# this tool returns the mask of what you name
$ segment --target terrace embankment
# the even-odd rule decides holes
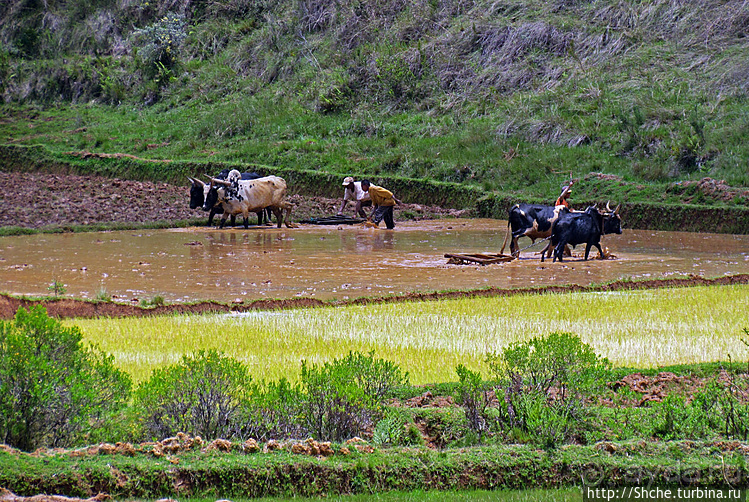
[[[632,281],[616,281],[606,284],[585,286],[575,285],[550,286],[530,288],[489,288],[472,290],[422,293],[418,292],[400,295],[358,298],[325,302],[314,298],[269,299],[237,304],[213,302],[179,303],[150,307],[112,302],[63,298],[59,299],[33,299],[0,294],[0,318],[11,319],[19,307],[29,308],[35,305],[43,305],[51,317],[66,318],[125,317],[164,315],[183,313],[192,314],[236,312],[246,312],[256,310],[274,310],[331,306],[359,305],[419,301],[429,301],[475,297],[491,297],[524,294],[619,291],[699,286],[749,284],[749,273],[710,279],[696,276],[684,278]]]
[[[570,445],[560,450],[545,450],[529,445],[501,445],[443,450],[424,448],[374,448],[365,442],[327,446],[327,454],[310,454],[309,440],[278,443],[272,448],[250,440],[244,443],[218,440],[183,449],[180,444],[166,453],[159,448],[163,442],[140,445],[125,443],[96,445],[78,450],[43,450],[28,454],[7,448],[0,455],[0,465],[8,466],[3,477],[7,488],[0,490],[0,500],[11,502],[70,502],[64,498],[40,495],[33,498],[18,497],[14,494],[54,493],[77,497],[97,497],[89,500],[174,498],[222,496],[249,498],[265,496],[320,497],[345,494],[424,490],[483,490],[568,487],[582,484],[612,488],[638,482],[644,485],[723,488],[742,486],[747,477],[747,469],[741,459],[747,452],[747,445],[738,441],[635,441],[618,443],[606,441],[591,445]],[[678,463],[672,461],[676,451],[680,457]]]

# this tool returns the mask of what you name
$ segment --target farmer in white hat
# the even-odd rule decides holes
[[[355,182],[353,177],[348,176],[344,179],[342,184],[344,188],[344,196],[341,205],[337,214],[341,217],[346,206],[349,201],[355,201],[355,215],[357,214],[362,218],[368,218],[363,208],[366,207],[371,207],[372,205],[368,191],[362,189],[361,182]]]

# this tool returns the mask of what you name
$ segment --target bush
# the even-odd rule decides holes
[[[82,333],[78,327],[65,328],[59,321],[49,317],[43,307],[37,306],[28,311],[22,308],[18,310],[13,321],[0,321],[0,439],[5,443],[26,451],[43,446],[55,447],[84,440],[87,434],[106,427],[111,416],[123,408],[130,396],[131,384],[129,376],[115,367],[112,356],[106,355],[96,349],[82,344]]]
[[[380,446],[397,446],[403,444],[407,434],[405,418],[394,411],[387,414],[380,420],[376,424],[373,431],[372,440],[373,443]]]
[[[464,409],[469,426],[472,430],[480,434],[487,430],[487,422],[486,411],[490,401],[489,385],[482,380],[480,373],[472,371],[460,364],[456,369],[459,378],[458,393],[458,402]]]
[[[378,412],[379,404],[388,392],[397,386],[406,384],[408,379],[394,363],[374,358],[374,352],[364,355],[357,352],[322,366],[312,365],[308,367],[306,361],[302,361],[301,384],[304,391],[303,421],[306,428],[318,439],[340,441],[358,435],[371,426]]]
[[[143,416],[146,432],[156,439],[172,436],[179,432],[200,436],[205,439],[230,438],[241,428],[241,412],[253,390],[251,379],[244,364],[213,350],[183,356],[181,361],[174,365],[154,371],[150,379],[139,386],[135,394],[135,405]]]
[[[537,392],[529,392],[519,396],[515,403],[515,409],[518,415],[523,417],[523,425],[530,441],[546,448],[554,448],[569,438],[577,425],[571,414],[571,410],[565,407],[551,405],[546,396]]]
[[[241,439],[252,438],[260,440],[287,438],[297,438],[309,435],[302,423],[303,396],[299,385],[291,383],[283,377],[278,382],[272,382],[264,384],[258,387],[251,397],[249,405],[243,410],[238,430],[235,435]]]
[[[150,79],[155,79],[161,86],[169,83],[174,76],[173,72],[177,65],[179,51],[187,36],[187,25],[183,15],[170,13],[160,19],[146,28],[136,30],[133,34],[133,44],[136,49],[137,57],[140,62],[145,76]]]
[[[708,402],[707,406],[713,405],[715,409],[710,409],[706,414],[714,420],[718,421],[719,425],[726,437],[747,441],[749,437],[749,405],[746,401],[745,397],[749,391],[749,384],[746,380],[729,373],[729,377],[727,382],[710,386],[706,390],[707,397],[702,398],[700,402]],[[720,390],[713,392],[708,391],[716,386]]]
[[[64,295],[67,290],[67,286],[57,279],[53,279],[52,283],[47,287],[48,291],[49,291],[56,297]]]
[[[547,446],[552,446],[571,435],[572,420],[582,422],[585,398],[595,394],[609,375],[610,365],[607,359],[598,357],[590,346],[581,342],[578,336],[567,333],[553,333],[545,338],[534,338],[526,342],[513,344],[504,349],[500,355],[490,354],[486,360],[500,385],[496,391],[497,397],[502,396],[499,420],[512,427],[517,427],[525,431],[535,440]],[[554,425],[546,427],[545,423]]]

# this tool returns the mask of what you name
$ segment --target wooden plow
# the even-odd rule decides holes
[[[508,262],[516,259],[512,256],[503,254],[491,253],[446,253],[444,257],[448,258],[448,264],[456,264],[460,265],[471,264],[489,265],[490,264]]]
[[[337,216],[331,216],[313,217],[309,219],[301,221],[301,223],[309,224],[322,225],[330,225],[351,224],[349,225],[358,224],[364,222],[365,220],[361,218],[342,216],[335,215]]]

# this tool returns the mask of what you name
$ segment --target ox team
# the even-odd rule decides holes
[[[255,173],[241,173],[235,169],[210,178],[210,183],[205,183],[194,178],[189,178],[192,184],[190,191],[190,208],[194,209],[201,206],[204,211],[210,211],[208,225],[210,225],[215,214],[222,212],[220,223],[220,228],[224,227],[227,218],[231,216],[233,225],[235,216],[242,214],[244,227],[249,228],[249,212],[255,212],[258,216],[258,224],[262,224],[263,220],[267,218],[267,211],[272,212],[276,217],[279,229],[284,223],[288,228],[293,228],[290,219],[292,204],[286,200],[286,181],[276,176],[261,177]]]
[[[530,238],[533,244],[538,239],[549,239],[549,242],[541,253],[541,262],[553,252],[553,261],[562,260],[567,246],[586,245],[584,259],[588,259],[590,249],[594,246],[599,250],[599,257],[604,255],[600,243],[603,234],[621,234],[621,219],[619,215],[620,204],[612,211],[607,202],[606,209],[602,214],[595,206],[590,206],[584,211],[571,211],[567,200],[571,192],[572,182],[562,187],[562,191],[554,206],[534,204],[517,204],[510,209],[508,217],[508,229],[500,253],[504,252],[509,237],[510,241],[510,251],[512,256],[519,257],[518,239],[524,236]]]
[[[508,227],[500,253],[504,253],[509,238],[511,256],[519,257],[518,239],[524,236],[530,238],[533,244],[538,239],[549,239],[549,243],[541,253],[541,262],[553,253],[553,261],[562,261],[568,246],[586,245],[584,259],[588,259],[590,249],[595,246],[603,258],[600,240],[604,234],[621,234],[620,204],[612,211],[607,203],[604,213],[592,205],[584,211],[571,211],[568,200],[574,182],[562,186],[561,193],[553,206],[518,203],[509,210]],[[222,170],[209,184],[191,177],[190,209],[201,207],[204,211],[210,211],[207,225],[211,225],[213,218],[218,212],[222,212],[220,228],[224,226],[227,218],[231,216],[231,225],[234,225],[236,215],[242,213],[244,227],[248,228],[248,212],[256,212],[259,225],[269,221],[269,212],[275,214],[279,229],[284,222],[291,229],[290,215],[292,206],[286,199],[286,183],[282,178],[275,176],[262,177],[255,173],[240,173],[236,170]],[[347,177],[343,180],[344,196],[338,212],[340,217],[349,201],[355,202],[354,214],[367,219],[366,225],[376,228],[383,219],[388,229],[395,227],[393,212],[394,205],[402,203],[389,190],[371,183],[367,180],[355,181],[353,177]],[[368,219],[364,208],[375,207]]]

